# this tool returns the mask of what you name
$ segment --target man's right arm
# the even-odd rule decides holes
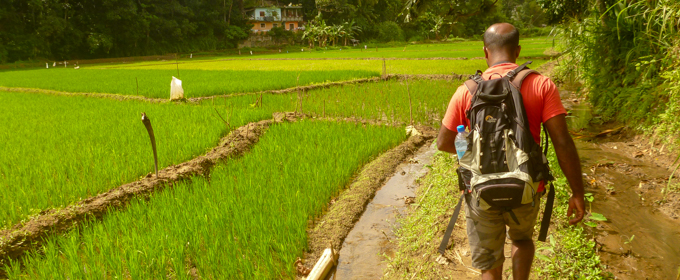
[[[447,108],[444,118],[442,120],[441,126],[437,140],[438,150],[450,153],[456,153],[455,146],[455,139],[457,135],[456,126],[466,124],[465,110],[466,104],[469,104],[469,98],[466,99],[467,90],[465,86],[460,86],[456,91],[452,97]]]
[[[575,145],[568,131],[564,113],[560,114],[549,119],[545,122],[545,126],[553,143],[559,164],[570,185],[573,194],[569,200],[569,205],[567,215],[569,218],[574,213],[575,217],[568,222],[573,225],[579,222],[583,219],[585,211],[584,196],[584,191],[582,177],[582,173],[580,161]]]
[[[457,131],[452,131],[447,128],[444,124],[442,124],[440,130],[439,134],[437,138],[437,146],[439,151],[451,153],[456,153],[455,146],[455,139],[457,135]]]

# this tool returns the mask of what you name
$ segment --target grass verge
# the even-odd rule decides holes
[[[479,277],[470,274],[467,269],[457,264],[444,266],[435,261],[439,255],[437,249],[459,196],[457,189],[457,178],[453,170],[458,165],[454,157],[441,152],[436,154],[432,164],[430,173],[421,179],[416,198],[416,205],[398,222],[401,226],[396,231],[397,250],[392,258],[388,258],[388,266],[384,279],[464,279]],[[606,275],[602,271],[599,257],[594,249],[595,244],[581,225],[573,227],[567,225],[569,221],[566,217],[567,203],[570,193],[566,180],[560,169],[553,151],[548,156],[557,179],[555,186],[557,191],[552,226],[549,232],[549,242],[536,242],[537,251],[533,269],[533,276],[537,279],[606,279]],[[454,247],[468,246],[457,239],[454,232]],[[465,215],[461,213],[457,224],[460,225]],[[536,231],[541,224],[537,223]]]

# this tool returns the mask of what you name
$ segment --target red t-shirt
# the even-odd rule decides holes
[[[536,143],[540,143],[540,139],[541,123],[545,122],[551,118],[561,114],[567,114],[563,106],[556,85],[548,78],[542,75],[532,74],[524,79],[520,90],[528,120],[531,133]],[[465,111],[469,109],[470,105],[471,96],[465,85],[461,85],[454,94],[449,104],[445,115],[442,124],[450,130],[455,132],[458,125],[470,126],[469,121],[465,115]],[[501,63],[493,66],[487,69],[482,75],[485,80],[500,78],[498,74],[504,76],[510,71],[516,68],[518,65],[511,63]],[[538,191],[543,191],[542,183]]]

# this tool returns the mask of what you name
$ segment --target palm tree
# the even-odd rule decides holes
[[[344,38],[344,45],[347,46],[347,39],[354,39],[356,34],[357,35],[362,31],[361,27],[357,25],[353,18],[350,22],[345,22],[344,25],[344,29],[347,35]]]

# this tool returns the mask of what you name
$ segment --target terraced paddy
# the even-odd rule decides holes
[[[487,66],[483,59],[433,59],[481,56],[479,41],[452,44],[420,45],[378,50],[377,54],[357,49],[307,52],[270,55],[119,64],[83,65],[80,69],[58,68],[0,72],[0,87],[10,88],[12,92],[0,91],[0,119],[11,121],[0,122],[0,141],[12,148],[0,154],[0,222],[0,278],[35,279],[131,278],[136,279],[179,278],[248,279],[295,278],[294,260],[307,254],[309,223],[321,217],[338,196],[349,193],[358,173],[377,157],[411,140],[403,128],[411,124],[426,129],[437,127],[450,98],[462,80],[448,74],[470,74]],[[23,230],[47,216],[53,218],[94,201],[96,197],[143,180],[155,182],[144,195],[134,196],[98,215],[82,215],[58,227],[42,229],[35,234]],[[248,152],[220,157],[200,168],[203,173],[181,178],[155,177],[149,139],[139,117],[143,111],[150,117],[156,135],[160,167],[184,168],[183,163],[211,152],[211,148],[243,145],[234,139],[248,139]],[[217,96],[194,102],[168,102],[170,76],[180,76],[187,98]],[[538,56],[539,49],[546,50],[547,39],[523,43],[529,56]],[[401,76],[382,80],[384,57],[429,59],[386,59],[385,75],[422,75],[418,78]],[[358,83],[308,88],[303,86],[368,79],[375,79]],[[371,178],[379,182],[395,171],[384,170]],[[148,100],[122,100],[121,96],[144,96]],[[256,122],[272,123],[254,134]],[[76,95],[68,96],[39,90],[55,90]],[[84,96],[80,93],[99,93],[119,95]],[[293,89],[279,93],[261,93],[268,90]],[[535,60],[534,69],[546,61]],[[410,145],[401,152],[408,152],[417,146]],[[277,112],[296,112],[286,116]],[[36,88],[38,92],[20,92]]]

